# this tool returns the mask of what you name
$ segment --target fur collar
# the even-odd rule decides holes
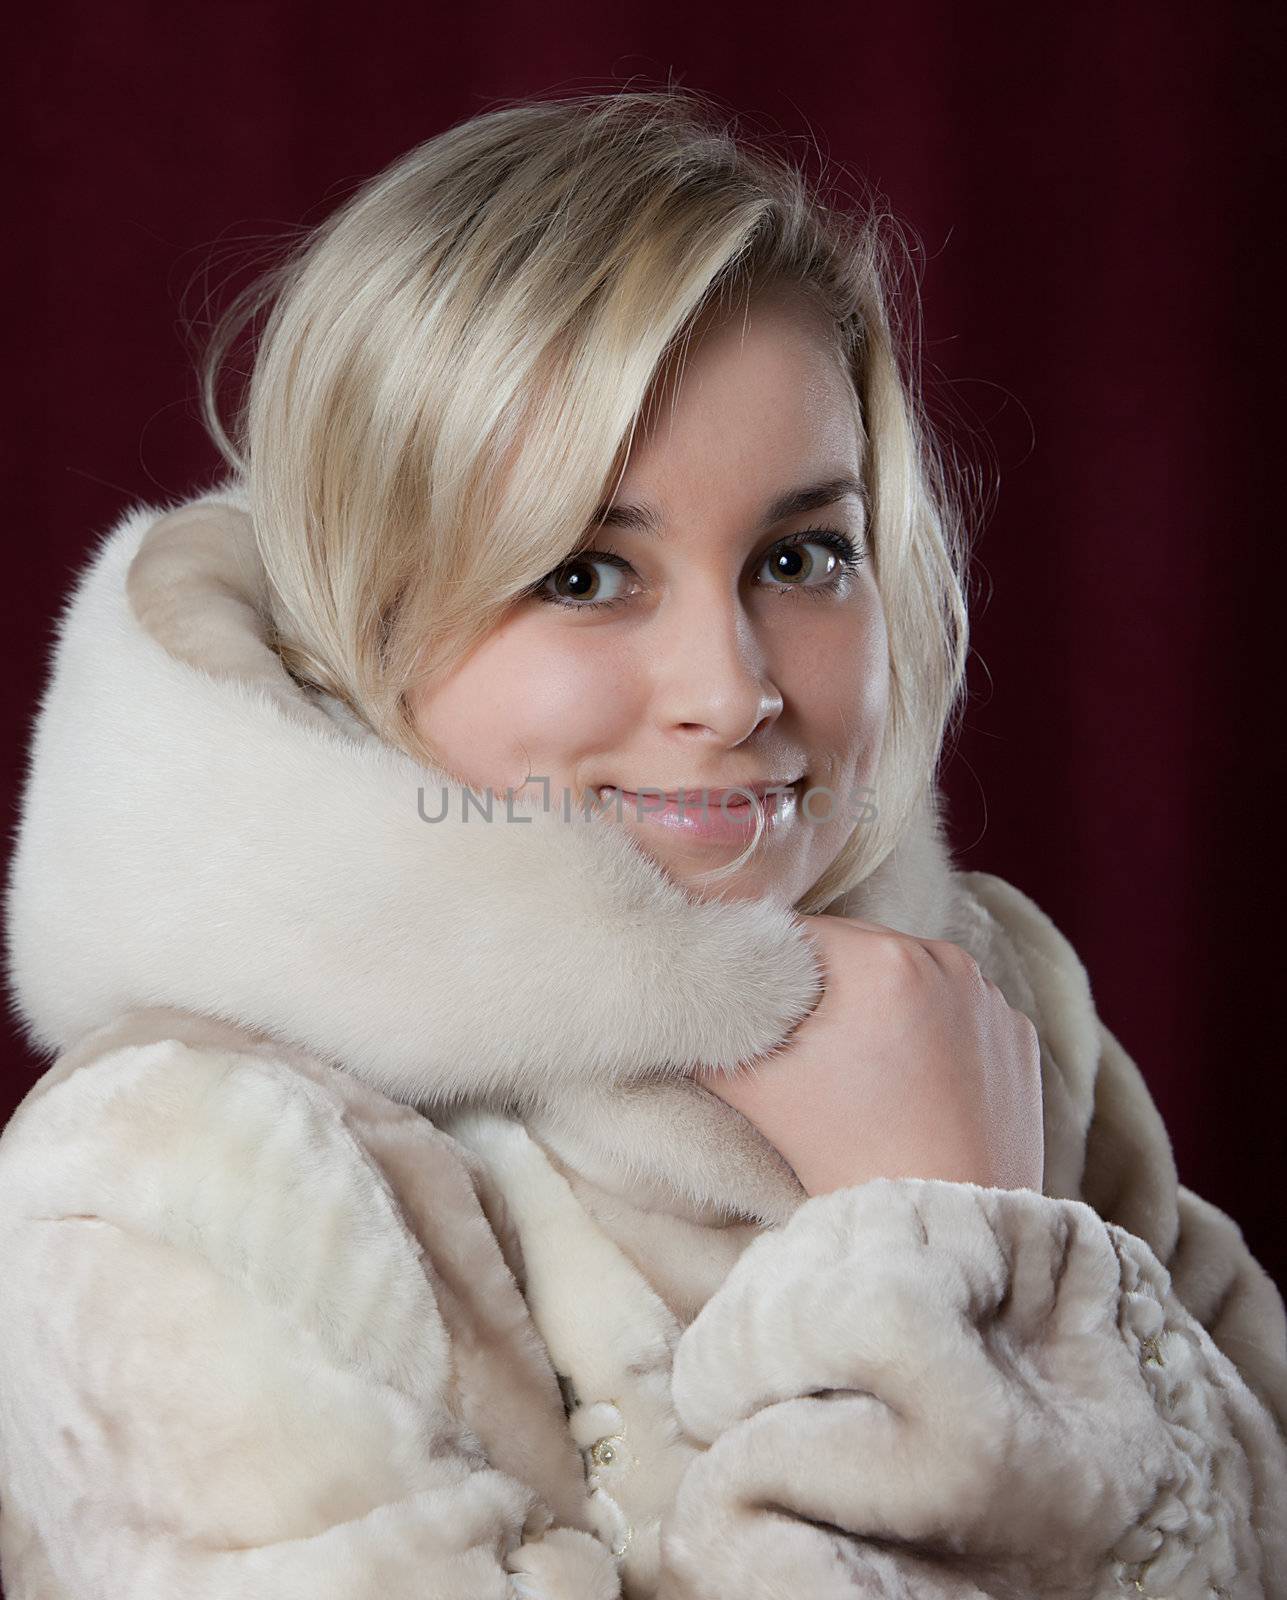
[[[819,974],[808,942],[790,910],[767,902],[693,903],[616,828],[515,805],[515,823],[462,820],[461,791],[368,733],[327,696],[310,696],[287,675],[265,639],[263,577],[240,486],[231,480],[177,505],[135,505],[98,541],[58,619],[52,674],[40,704],[5,905],[11,1004],[34,1049],[56,1053],[127,1010],[160,1005],[216,1016],[301,1046],[437,1119],[458,1105],[514,1110],[565,1159],[609,1186],[697,1216],[736,1215],[781,1222],[803,1195],[788,1166],[746,1120],[686,1076],[695,1063],[732,1065],[775,1045],[815,1001]],[[832,907],[930,937],[961,939],[961,903],[933,795],[897,850],[863,885]]]

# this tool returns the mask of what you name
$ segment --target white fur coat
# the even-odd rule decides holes
[[[263,581],[238,487],[227,483],[178,507],[135,506],[97,545],[60,620],[53,672],[41,704],[6,899],[10,1002],[31,1043],[52,1061],[0,1136],[0,1570],[9,1600],[511,1600],[857,1600],[857,1596],[1266,1596],[1287,1594],[1287,1332],[1281,1299],[1228,1218],[1178,1184],[1166,1135],[1139,1073],[1095,1012],[1083,966],[1048,917],[1000,878],[954,870],[930,803],[892,857],[834,910],[965,945],[1041,1035],[1046,1139],[1044,1194],[926,1180],[879,1180],[811,1199],[752,1125],[688,1076],[695,1064],[734,1064],[775,1045],[817,997],[818,971],[793,916],[769,903],[693,903],[617,831],[524,806],[490,824],[452,804],[439,824],[440,781],[289,680],[264,638]]]

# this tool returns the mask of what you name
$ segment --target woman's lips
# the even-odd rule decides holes
[[[604,809],[621,818],[661,827],[697,839],[745,843],[755,835],[756,808],[745,790],[686,791],[682,796],[666,796],[650,791],[639,793],[603,785],[598,792]],[[799,783],[770,787],[761,800],[765,833],[781,827],[795,816]]]

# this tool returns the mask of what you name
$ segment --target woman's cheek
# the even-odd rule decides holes
[[[546,771],[550,776],[583,760],[620,755],[638,741],[646,716],[646,687],[640,663],[623,650],[598,648],[588,629],[585,637],[531,642],[507,674],[503,693],[495,702],[503,706],[511,743],[521,746],[534,772]]]
[[[613,710],[623,689],[629,687],[630,675],[618,651],[595,650],[591,641],[573,638],[529,655],[520,679],[524,708],[535,728],[597,730],[614,720]]]

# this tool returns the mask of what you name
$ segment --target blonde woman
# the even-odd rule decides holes
[[[839,214],[784,160],[736,136],[700,96],[675,90],[517,103],[449,129],[368,182],[231,309],[210,350],[206,394],[227,477],[181,505],[134,505],[98,543],[66,604],[35,734],[6,906],[12,1006],[49,1065],[0,1136],[0,1566],[11,1600],[425,1600],[927,1596],[1265,1596],[1287,1592],[1287,1347],[1282,1300],[1229,1218],[1178,1183],[1167,1136],[1138,1071],[1096,1013],[1083,965],[1050,920],[1014,886],[952,865],[940,821],[935,772],[964,684],[966,542],[897,337],[888,238],[878,213]],[[221,421],[219,371],[242,329],[258,334],[244,403]]]

